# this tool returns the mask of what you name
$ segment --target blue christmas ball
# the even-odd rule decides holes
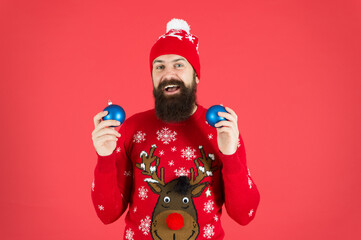
[[[106,120],[116,120],[122,123],[123,123],[126,117],[125,111],[124,110],[121,106],[109,103],[109,105],[102,111],[108,111],[108,114],[101,119]]]
[[[218,114],[218,112],[227,112],[225,108],[223,106],[219,105],[214,105],[208,109],[206,113],[206,119],[209,125],[212,125],[210,126],[215,127],[214,125],[220,121],[228,120],[223,117],[220,117]]]

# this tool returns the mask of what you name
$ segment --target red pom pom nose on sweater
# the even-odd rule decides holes
[[[184,221],[182,215],[178,213],[171,213],[173,214],[169,214],[166,220],[166,222],[168,226],[169,229],[173,230],[177,230],[181,229],[184,225]]]

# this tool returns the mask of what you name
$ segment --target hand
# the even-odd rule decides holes
[[[218,115],[228,120],[221,121],[215,124],[215,127],[217,127],[217,141],[219,149],[223,154],[227,155],[231,155],[235,153],[237,149],[239,133],[238,127],[237,123],[238,117],[235,112],[231,109],[227,107],[225,107],[225,108],[228,113],[222,112],[218,112]]]
[[[114,128],[109,126],[120,126],[121,122],[114,120],[108,120],[102,121],[101,118],[105,116],[109,113],[106,111],[102,111],[95,115],[94,120],[95,129],[93,130],[92,135],[93,144],[97,153],[101,156],[106,156],[110,155],[114,151],[116,147],[116,143],[120,135]]]

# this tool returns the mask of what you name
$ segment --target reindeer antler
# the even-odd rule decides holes
[[[214,154],[208,154],[208,158],[206,155],[204,150],[202,146],[199,146],[199,147],[202,157],[194,160],[194,162],[197,168],[197,177],[194,177],[194,170],[195,169],[191,168],[191,176],[190,183],[191,185],[195,185],[201,182],[204,178],[208,176],[212,176],[214,171],[218,169],[218,167],[216,166],[212,168],[212,161],[214,161]],[[202,162],[203,166],[200,166],[199,161]]]
[[[142,174],[145,175],[151,176],[151,178],[146,178],[145,181],[148,182],[154,183],[156,182],[162,185],[165,185],[164,180],[164,168],[161,168],[160,175],[160,179],[157,174],[157,169],[159,165],[160,161],[159,157],[155,156],[153,156],[153,154],[156,148],[157,148],[156,145],[152,145],[150,150],[149,155],[144,151],[141,152],[140,156],[142,159],[142,163],[136,163],[136,167],[142,170]],[[151,164],[155,161],[156,161],[155,166],[151,166]]]

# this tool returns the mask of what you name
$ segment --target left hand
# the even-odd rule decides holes
[[[229,121],[221,121],[214,125],[217,127],[217,141],[219,149],[223,154],[227,155],[231,155],[235,153],[237,149],[239,133],[238,127],[237,123],[238,117],[234,111],[228,107],[224,107],[228,113],[222,112],[218,112],[218,115],[228,120]]]

